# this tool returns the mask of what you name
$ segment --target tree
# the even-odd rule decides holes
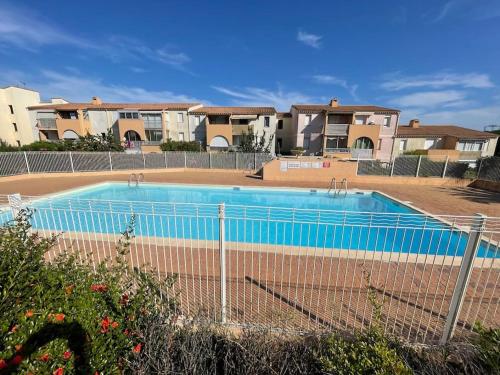
[[[262,137],[260,137],[254,133],[251,127],[248,134],[244,132],[241,137],[240,148],[241,152],[256,153],[270,153],[271,147],[274,138],[274,134],[270,136],[268,141],[266,143],[266,133],[264,129]]]

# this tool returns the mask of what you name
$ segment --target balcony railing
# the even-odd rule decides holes
[[[354,159],[372,159],[373,157],[373,149],[360,149],[352,148],[351,151],[351,157]]]
[[[328,153],[346,153],[346,154],[351,152],[351,149],[349,148],[325,148],[325,152]]]
[[[325,135],[347,135],[348,132],[349,124],[327,124],[326,127],[325,131]]]
[[[41,129],[57,129],[56,119],[54,118],[40,118],[42,119],[38,119],[38,128]]]

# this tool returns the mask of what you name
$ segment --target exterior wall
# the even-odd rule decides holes
[[[91,125],[90,121],[84,118],[82,109],[77,111],[78,117],[77,119],[63,119],[58,116],[56,119],[57,130],[59,139],[64,139],[64,132],[68,130],[74,131],[76,133],[81,136],[87,135],[88,133],[93,134]]]
[[[380,125],[350,125],[348,132],[348,147],[353,147],[354,142],[358,139],[364,137],[371,139],[373,143],[375,149],[376,149],[379,137],[380,131]]]
[[[191,131],[191,135],[190,140],[198,142],[203,145],[207,145],[206,116],[202,114],[189,114],[188,120],[189,122],[189,127]],[[200,121],[199,125],[196,125],[196,116],[200,116]]]
[[[483,157],[487,157],[495,155],[495,152],[499,137],[494,139],[490,139],[488,143],[488,147],[484,150],[482,151],[482,155]]]
[[[291,149],[295,147],[295,141],[296,137],[294,137],[293,128],[293,118],[289,117],[282,118],[283,122],[283,129],[278,129],[277,124],[279,119],[276,120],[275,151],[277,153],[289,153]],[[278,139],[282,139],[282,147],[278,150],[277,143]]]
[[[275,136],[276,130],[276,114],[273,115],[259,115],[257,119],[253,120],[249,123],[253,128],[254,134],[259,137],[262,137],[265,133],[266,146],[270,141],[272,137],[273,139],[270,145],[270,152],[274,154],[275,152],[276,134]],[[270,117],[269,123],[269,127],[265,128],[264,125],[264,117]]]
[[[93,134],[107,133],[110,128],[111,130],[118,120],[119,114],[118,116],[118,111],[112,110],[88,110],[88,118],[91,124]]]
[[[8,143],[12,145],[18,145],[17,140],[22,145],[31,143],[38,139],[38,132],[35,127],[36,121],[34,122],[27,108],[40,103],[40,95],[38,92],[15,87],[8,87],[4,89],[0,89],[0,138]],[[14,114],[10,113],[9,105],[13,105]],[[17,133],[14,129],[13,123],[16,123],[17,129]]]
[[[354,161],[348,161],[326,160],[322,158],[312,157],[302,157],[298,158],[282,158],[273,160],[265,164],[263,168],[263,180],[280,181],[330,181],[334,177],[339,179],[347,178],[349,181],[356,177],[357,169],[357,163]],[[287,162],[312,163],[321,163],[321,168],[306,168],[288,169],[285,171],[281,171],[281,163],[289,163]]]
[[[323,133],[325,121],[325,115],[322,113],[311,114],[311,123],[307,125],[305,124],[306,116],[310,114],[298,113],[296,115],[297,120],[297,124],[296,129],[297,129],[295,147],[304,147],[304,135],[309,134],[311,139],[309,148],[305,150],[305,153],[308,154],[320,153],[322,150],[322,145]]]
[[[233,144],[233,137],[232,126],[229,124],[208,124],[206,130],[207,138],[207,145],[209,145],[213,138],[217,136],[221,136],[225,138],[230,146]]]
[[[146,140],[144,125],[144,121],[141,119],[120,119],[117,121],[118,133],[120,142],[123,140],[127,131],[132,130],[138,133],[142,141]]]
[[[405,151],[409,151],[420,150],[424,149],[425,145],[425,139],[427,138],[395,138],[393,148],[393,156],[398,156],[404,154]],[[399,150],[401,140],[407,140],[407,146],[406,150],[402,151]]]
[[[188,112],[180,110],[172,110],[167,112],[165,117],[166,121],[165,125],[167,130],[168,138],[177,141],[179,140],[179,133],[184,133],[184,140],[187,141],[194,140],[194,135],[189,123]],[[177,120],[177,113],[183,113],[183,122],[178,122]]]

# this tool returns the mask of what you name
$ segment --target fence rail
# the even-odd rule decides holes
[[[447,158],[438,159],[434,157],[405,155],[407,156],[399,156],[388,162],[383,162],[379,160],[358,160],[358,175],[393,176],[424,177],[439,177],[443,178],[447,177],[456,178],[476,178],[493,181],[500,181],[500,157],[483,158],[473,163],[469,161],[458,161]]]
[[[235,152],[227,153],[185,152],[143,153],[101,152],[41,152],[8,152],[0,153],[0,176],[5,176],[29,173],[74,172],[103,171],[138,169],[187,168],[259,170],[265,162],[272,160],[272,155],[260,153],[239,153]]]
[[[366,329],[374,322],[374,306],[369,303],[368,286],[374,290],[382,304],[382,325],[386,333],[417,343],[447,342],[453,335],[467,335],[477,319],[487,326],[498,326],[500,322],[500,218],[439,216],[433,217],[417,214],[334,211],[204,204],[93,200],[64,198],[21,199],[17,196],[9,196],[10,205],[0,215],[3,222],[10,219],[23,207],[32,207],[36,210],[32,218],[33,229],[45,236],[55,233],[62,233],[48,255],[49,262],[65,250],[75,252],[78,259],[88,261],[96,267],[101,262],[108,262],[116,253],[114,245],[133,215],[135,219],[135,233],[127,259],[130,266],[152,271],[160,278],[170,275],[179,275],[174,292],[179,295],[181,313],[187,316],[201,314],[218,321],[243,325],[258,325],[297,330],[312,329],[354,331]]]

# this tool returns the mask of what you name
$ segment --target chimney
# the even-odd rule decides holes
[[[95,96],[93,98],[92,96],[91,104],[96,105],[100,105],[102,104],[102,100],[99,97]]]
[[[329,105],[332,107],[337,107],[339,106],[339,102],[337,98],[333,98],[330,102]]]
[[[409,126],[412,128],[419,128],[420,124],[420,123],[419,119],[412,119],[411,121],[410,119]]]

